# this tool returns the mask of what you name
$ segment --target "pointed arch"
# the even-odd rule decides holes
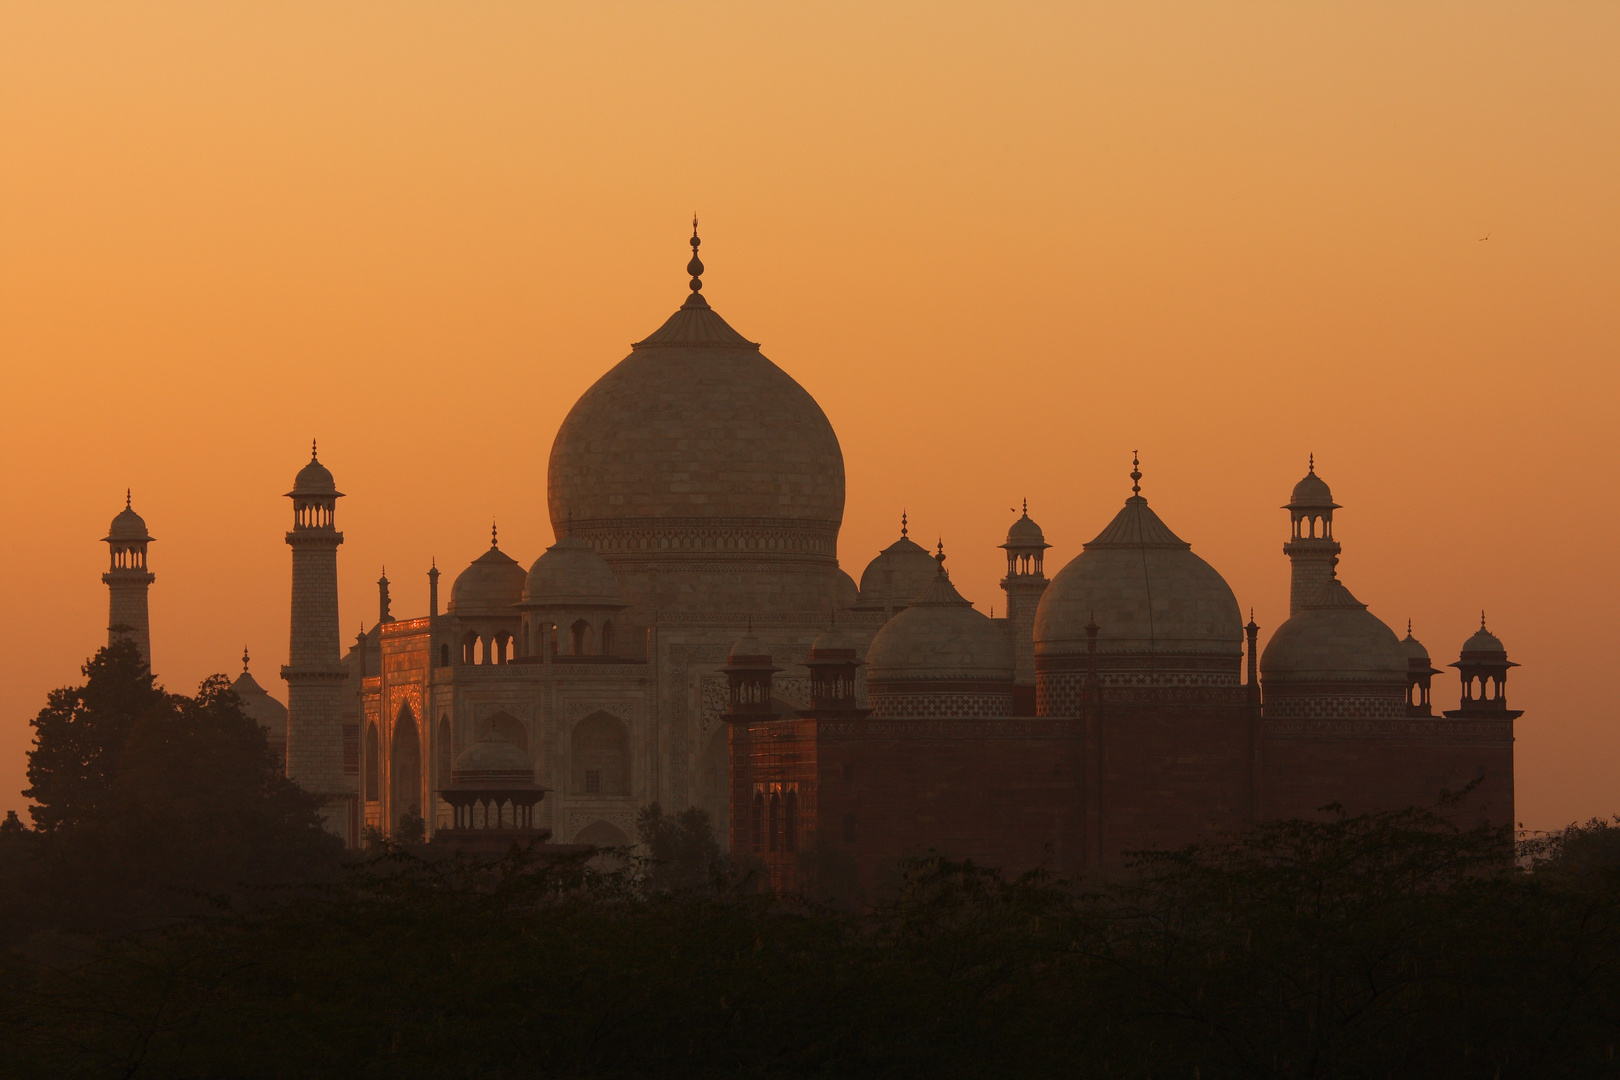
[[[403,815],[414,810],[418,814],[422,813],[423,799],[422,765],[423,761],[420,735],[414,714],[407,703],[401,706],[395,723],[391,743],[391,752],[389,821],[392,828],[397,828]]]
[[[573,728],[570,739],[571,793],[577,795],[623,796],[631,794],[631,761],[629,732],[622,721],[605,711],[597,711],[581,719]]]

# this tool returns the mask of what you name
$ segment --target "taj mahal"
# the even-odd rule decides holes
[[[1469,791],[1445,811],[1466,824],[1514,821],[1513,730],[1506,648],[1484,625],[1458,649],[1456,708],[1430,704],[1438,669],[1408,628],[1404,639],[1359,602],[1339,575],[1334,496],[1311,459],[1277,523],[1289,570],[1290,616],[1259,650],[1259,631],[1219,572],[1192,550],[1197,523],[1168,524],[1148,505],[1139,466],[1120,478],[1121,509],[1072,560],[1047,577],[1044,533],[1026,511],[1006,531],[1003,617],[990,618],[956,591],[942,544],[931,551],[900,533],[853,578],[838,562],[846,477],[838,436],[813,397],[706,302],[695,225],[686,302],[577,399],[550,448],[547,501],[556,542],[526,566],[491,533],[489,549],[455,575],[441,612],[438,568],[429,569],[429,611],[396,619],[382,579],[376,623],[348,642],[339,635],[339,483],[313,451],[290,488],[291,627],[284,708],[245,668],[234,688],[284,756],[287,775],[324,798],[327,825],[352,845],[420,814],[434,842],[548,835],[556,844],[631,845],[639,807],[703,807],[731,852],[759,858],[779,884],[791,885],[814,852],[842,852],[868,881],[896,856],[934,849],[1015,870],[1042,864],[1063,872],[1120,864],[1133,850],[1213,839],[1263,819],[1432,804],[1445,792]],[[128,504],[109,530],[110,636],[133,638],[149,659],[147,525]]]

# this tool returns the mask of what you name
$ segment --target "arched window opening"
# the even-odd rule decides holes
[[[447,667],[451,666],[451,661],[450,648],[449,644],[442,644],[440,651],[440,667]]]
[[[607,796],[625,796],[631,793],[631,765],[629,733],[622,721],[608,713],[600,711],[583,718],[574,728],[570,737],[571,789],[575,793]],[[598,775],[593,782],[587,774],[593,772]],[[590,790],[594,782],[596,790]]]
[[[417,724],[409,705],[403,705],[395,722],[391,751],[391,783],[389,817],[392,828],[397,830],[404,815],[410,813],[420,814],[422,807],[422,753]]]
[[[785,800],[784,849],[789,852],[797,852],[798,832],[798,800],[796,790],[789,790]]]
[[[570,628],[572,647],[572,654],[576,656],[583,656],[589,654],[590,644],[590,626],[586,620],[582,619],[575,621]]]
[[[379,735],[376,722],[368,724],[365,753],[365,789],[367,801],[376,802],[380,797],[380,789],[379,770],[380,762]]]
[[[469,630],[465,635],[462,642],[462,663],[471,665],[476,663],[477,634]]]
[[[614,629],[612,621],[605,621],[601,629],[600,636],[600,653],[605,656],[612,655],[614,651]]]

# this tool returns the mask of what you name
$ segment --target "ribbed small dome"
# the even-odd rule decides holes
[[[1273,634],[1260,659],[1263,682],[1377,682],[1404,683],[1409,664],[1407,651],[1393,631],[1357,600],[1336,577],[1332,577],[1315,600],[1283,623]]]
[[[1234,595],[1224,579],[1166,526],[1140,495],[1132,495],[1108,526],[1054,577],[1037,608],[1034,627],[1034,646],[1038,656],[1078,655],[1087,652],[1087,625],[1094,619],[1099,628],[1097,646],[1102,653],[1140,652],[1238,656],[1243,638],[1242,615]]]
[[[522,601],[528,576],[521,565],[493,545],[466,568],[453,583],[448,611],[462,618],[493,615],[506,616],[516,615],[515,606]]]
[[[132,510],[127,500],[126,507],[112,519],[107,536],[103,538],[105,542],[149,542],[154,539],[148,534],[146,524],[141,516]]]
[[[1462,655],[1466,660],[1478,656],[1487,662],[1498,657],[1502,659],[1506,659],[1506,650],[1502,642],[1482,625],[1462,646]]]
[[[493,779],[533,780],[533,769],[528,757],[521,749],[506,739],[497,731],[491,730],[485,736],[462,751],[455,760],[452,770],[453,781],[457,783]]]
[[[861,578],[857,608],[861,610],[880,610],[907,606],[933,582],[939,567],[932,554],[902,534],[900,539],[881,551],[866,567]]]
[[[569,535],[548,548],[529,570],[522,598],[524,603],[574,607],[624,605],[617,579],[606,561],[587,543]]]
[[[1321,508],[1319,509],[1336,509],[1339,505],[1334,503],[1329,486],[1314,471],[1314,457],[1312,457],[1307,475],[1298,482],[1293,489],[1288,509]]]
[[[312,445],[312,454],[310,462],[303,467],[296,476],[293,488],[289,495],[326,495],[337,496],[342,494],[336,490],[333,474],[320,463]]]
[[[733,644],[728,656],[728,662],[733,665],[752,660],[769,659],[771,654],[769,649],[762,640],[750,630]]]
[[[1022,515],[1008,530],[1005,547],[1019,547],[1046,546],[1043,531],[1029,516],[1026,507]]]
[[[1014,668],[1013,650],[1004,631],[962,597],[946,577],[936,569],[936,577],[908,607],[891,618],[873,638],[866,656],[868,683],[914,680],[963,679],[1011,682]]]
[[[855,650],[856,646],[851,638],[836,627],[831,627],[816,637],[811,645],[810,651],[812,655]]]
[[[1400,643],[1408,659],[1412,661],[1419,660],[1428,665],[1429,659],[1429,653],[1425,646],[1411,635],[1410,628],[1408,634]]]

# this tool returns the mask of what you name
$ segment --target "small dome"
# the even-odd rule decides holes
[[[937,568],[934,581],[904,610],[896,614],[878,631],[867,651],[868,683],[902,680],[963,679],[1011,682],[1014,671],[1013,650],[1005,632],[957,592],[947,577]]]
[[[103,538],[105,542],[149,542],[154,539],[149,535],[143,518],[131,508],[128,495],[126,495],[126,507],[112,519],[107,536]]]
[[[1472,661],[1489,663],[1506,661],[1506,650],[1502,642],[1485,628],[1483,614],[1480,627],[1462,646],[1462,657],[1464,661]]]
[[[534,563],[528,573],[522,599],[525,604],[571,607],[602,606],[625,607],[616,577],[606,561],[585,541],[575,536],[566,536],[550,547]]]
[[[856,650],[855,642],[834,625],[816,637],[811,644],[810,651],[812,656],[830,654],[836,652],[848,652]]]
[[[1272,636],[1259,660],[1262,680],[1268,682],[1380,682],[1403,683],[1410,665],[1407,651],[1393,631],[1358,601],[1336,577],[1332,577],[1313,602],[1285,621]]]
[[[728,658],[728,664],[738,665],[748,661],[769,660],[771,655],[768,646],[750,630],[735,642],[730,651]]]
[[[515,606],[522,601],[527,576],[520,565],[493,545],[459,575],[453,585],[448,611],[463,618],[483,615],[516,616]]]
[[[1298,482],[1293,489],[1288,509],[1318,508],[1323,509],[1337,509],[1339,504],[1334,503],[1329,486],[1314,472],[1314,455],[1311,456],[1308,474]]]
[[[1400,643],[1409,661],[1421,661],[1426,667],[1429,663],[1429,655],[1425,646],[1411,635],[1410,625],[1406,636]]]
[[[1222,576],[1165,525],[1140,495],[1133,495],[1108,526],[1054,577],[1037,608],[1034,627],[1034,647],[1040,656],[1077,655],[1087,652],[1087,625],[1096,619],[1100,653],[1140,652],[1238,656],[1243,638],[1242,615],[1234,595]]]
[[[527,755],[493,728],[485,736],[462,751],[455,760],[452,770],[453,781],[458,784],[490,779],[533,780],[533,769]]]
[[[231,689],[240,699],[244,713],[267,730],[271,739],[286,740],[288,711],[284,705],[269,695],[245,668],[231,685]]]
[[[1004,548],[1047,547],[1042,530],[1027,514],[1027,502],[1021,517],[1013,523],[1009,530]]]
[[[879,610],[904,607],[910,603],[932,583],[938,572],[938,566],[933,556],[925,549],[907,538],[904,525],[901,538],[883,550],[867,566],[862,574],[857,605],[857,610]]]
[[[296,476],[291,496],[304,495],[320,495],[339,496],[343,494],[336,490],[334,478],[329,470],[319,462],[312,442],[312,454],[310,462],[303,467]]]

